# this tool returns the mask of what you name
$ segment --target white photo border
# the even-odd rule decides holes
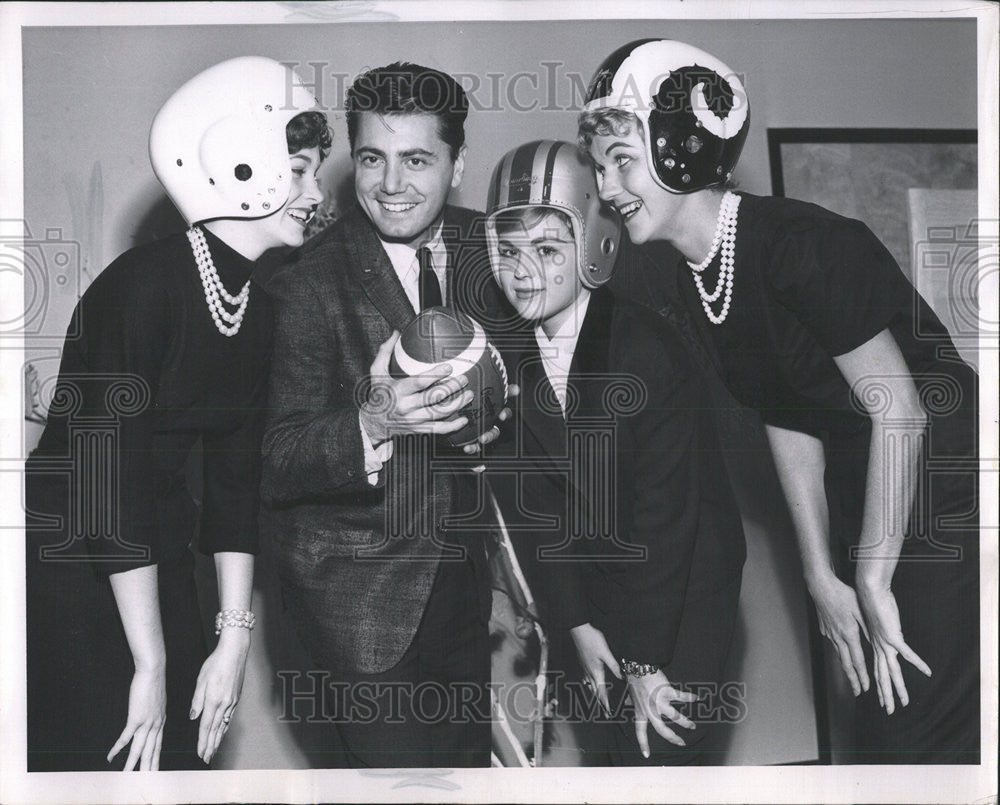
[[[24,701],[24,556],[16,532],[7,532],[0,546],[0,607],[4,639],[0,653],[0,802],[295,802],[336,801],[420,802],[518,802],[948,802],[997,801],[997,534],[984,526],[981,577],[983,684],[983,764],[977,767],[826,767],[814,766],[641,769],[493,769],[469,771],[363,772],[325,770],[27,774],[25,770]],[[21,36],[23,27],[76,26],[270,25],[310,22],[328,25],[377,20],[388,15],[402,23],[419,21],[575,19],[842,19],[976,18],[978,55],[980,220],[993,222],[993,248],[984,259],[981,310],[996,310],[998,166],[997,5],[988,2],[819,0],[806,4],[780,0],[750,4],[740,1],[699,4],[677,0],[620,4],[579,2],[570,7],[558,2],[395,2],[182,3],[0,3],[0,115],[0,219],[23,219],[22,84]],[[20,376],[23,352],[0,348],[0,506],[6,512],[21,510],[20,484],[10,480],[20,469],[20,448],[23,419]],[[997,523],[997,343],[981,343],[981,455],[991,471],[983,475],[981,516],[984,523]],[[0,300],[0,322],[15,320],[23,305],[23,295],[7,279]]]

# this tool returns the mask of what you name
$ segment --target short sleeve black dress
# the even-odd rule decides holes
[[[161,769],[203,767],[196,754],[198,723],[188,720],[188,710],[206,647],[194,584],[192,540],[204,554],[226,551],[256,553],[261,429],[271,332],[271,305],[264,290],[253,283],[241,328],[230,338],[220,333],[212,320],[188,239],[181,234],[124,253],[98,276],[80,300],[64,346],[59,377],[44,434],[27,462],[27,604],[28,770],[107,770],[106,755],[125,725],[133,663],[108,578],[112,574],[156,563],[167,657],[167,718],[161,753]],[[222,283],[233,294],[249,279],[255,265],[208,232],[204,233]],[[204,477],[200,510],[186,488],[183,469],[195,445],[200,445]],[[120,767],[128,753],[124,750],[111,768]]]
[[[902,351],[930,419],[917,498],[892,587],[900,610],[903,633],[911,647],[932,667],[932,679],[901,661],[911,704],[887,717],[879,707],[873,684],[860,701],[857,716],[857,763],[979,763],[979,671],[977,375],[959,357],[944,327],[905,277],[890,254],[866,226],[811,204],[787,199],[743,195],[739,209],[732,304],[724,323],[713,325],[705,315],[690,269],[682,262],[677,274],[684,303],[715,357],[721,377],[737,401],[760,412],[764,423],[811,434],[823,441],[826,458],[825,483],[830,512],[831,544],[843,580],[854,583],[850,550],[861,532],[871,422],[833,361],[888,328]],[[716,287],[718,258],[702,276],[705,289]]]

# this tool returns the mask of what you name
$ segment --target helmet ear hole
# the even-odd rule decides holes
[[[240,182],[247,181],[253,176],[253,172],[249,165],[242,163],[237,165],[234,170],[234,175]]]
[[[609,256],[615,251],[615,243],[613,239],[609,237],[607,237],[602,240],[600,248],[603,255],[605,256]]]

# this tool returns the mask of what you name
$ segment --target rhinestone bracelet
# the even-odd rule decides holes
[[[245,628],[249,630],[253,629],[255,625],[255,616],[253,612],[248,610],[225,610],[218,612],[215,618],[215,634],[219,636],[223,627],[232,627]]]
[[[661,670],[660,666],[651,664],[644,664],[621,658],[620,663],[621,670],[628,676],[636,677],[640,677],[654,674]]]

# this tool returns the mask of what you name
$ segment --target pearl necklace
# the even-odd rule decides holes
[[[225,336],[232,337],[239,331],[248,304],[250,291],[249,278],[238,294],[234,296],[228,294],[220,279],[203,232],[197,227],[192,227],[186,231],[197,264],[208,307],[216,327]],[[222,300],[232,306],[237,306],[237,310],[231,314],[222,306]]]
[[[727,190],[720,204],[715,233],[709,253],[701,263],[696,265],[688,261],[703,307],[708,318],[713,324],[721,324],[727,318],[732,297],[735,245],[739,205],[741,197]],[[721,249],[720,270],[717,286],[712,294],[706,293],[700,275],[711,263],[715,256]],[[724,293],[722,308],[717,316],[712,310],[711,305]]]

